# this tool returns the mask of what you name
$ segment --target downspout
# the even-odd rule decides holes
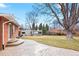
[[[4,26],[5,24],[11,22],[9,21],[5,22],[3,22],[2,27],[3,31],[2,32],[2,48],[4,51],[5,46],[4,45]]]

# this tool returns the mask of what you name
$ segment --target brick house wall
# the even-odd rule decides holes
[[[3,40],[2,35],[3,35],[2,32],[3,34],[3,29],[2,24],[5,22],[10,21],[8,19],[2,16],[0,16],[0,49],[2,49],[2,38]],[[6,47],[8,40],[8,34],[9,36],[8,31],[8,27],[9,23],[5,23],[7,24],[4,24],[4,47]],[[15,29],[14,30],[16,31],[13,31],[13,35],[12,38],[16,38],[16,37],[18,34],[18,26],[11,22],[13,28],[14,25]]]
[[[2,47],[2,21],[0,16],[0,50]]]
[[[14,24],[12,25],[13,27],[13,38],[16,38],[18,36],[19,30],[18,26]]]
[[[5,24],[4,27],[4,44],[6,47],[8,40],[8,24]]]

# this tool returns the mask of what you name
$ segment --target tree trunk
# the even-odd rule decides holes
[[[73,39],[73,35],[71,31],[67,31],[66,35],[68,40],[72,40]]]

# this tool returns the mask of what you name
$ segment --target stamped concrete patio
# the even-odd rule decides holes
[[[18,46],[10,47],[6,47],[6,49],[5,50],[1,50],[0,52],[0,56],[79,56],[79,52],[77,51],[70,50],[66,49],[53,47],[46,45],[38,43],[32,40],[24,40],[24,43]]]

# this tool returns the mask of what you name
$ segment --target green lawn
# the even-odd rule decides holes
[[[74,37],[74,40],[67,40],[65,36],[27,36],[22,38],[25,39],[34,40],[40,43],[46,44],[52,46],[63,48],[70,49],[74,50],[79,51],[79,37]]]

